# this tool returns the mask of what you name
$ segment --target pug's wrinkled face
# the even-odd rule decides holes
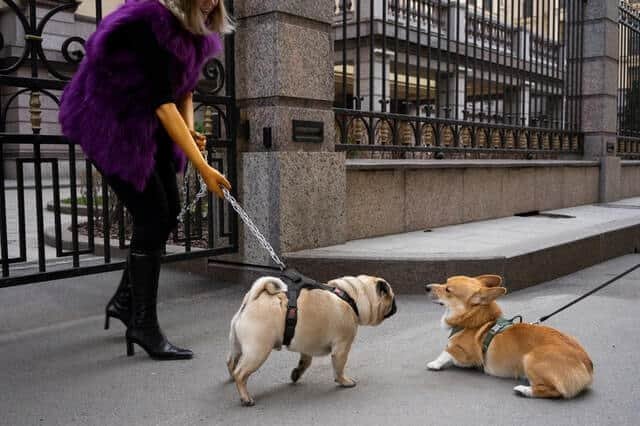
[[[359,313],[359,323],[362,325],[369,325],[374,326],[379,324],[396,313],[397,308],[393,291],[388,282],[382,278],[364,275],[356,277],[345,277],[330,281],[328,284],[345,290],[355,301],[358,307]]]
[[[395,298],[393,291],[388,283],[383,279],[377,278],[375,283],[376,287],[376,292],[380,299],[381,313],[382,317],[381,321],[388,318],[392,316],[397,312],[397,308]]]

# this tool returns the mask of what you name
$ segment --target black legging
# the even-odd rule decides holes
[[[175,167],[172,160],[160,155],[156,160],[156,164],[153,172],[142,192],[136,191],[132,185],[115,176],[104,176],[104,178],[133,217],[133,231],[130,247],[132,252],[141,253],[151,253],[162,248],[172,230],[176,227],[180,207],[179,196]]]

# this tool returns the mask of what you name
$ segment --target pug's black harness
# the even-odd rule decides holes
[[[319,289],[331,292],[347,303],[353,310],[357,317],[359,315],[359,311],[354,299],[344,291],[338,288],[333,287],[320,283],[309,278],[292,269],[287,269],[281,273],[280,277],[287,285],[287,291],[288,305],[285,320],[285,328],[283,341],[283,345],[288,346],[291,342],[294,336],[297,322],[297,300],[302,289]]]
[[[272,259],[278,266],[278,268],[260,266],[266,269],[279,270],[279,276],[287,285],[288,306],[285,321],[285,329],[283,343],[286,347],[289,345],[294,336],[297,322],[297,299],[302,289],[319,289],[328,291],[334,294],[351,306],[356,316],[360,316],[356,303],[347,293],[340,289],[328,286],[315,281],[286,266],[266,239],[232,194],[226,188],[222,188],[224,197],[230,204],[247,227],[270,255]],[[204,182],[201,177],[201,186],[205,188]]]

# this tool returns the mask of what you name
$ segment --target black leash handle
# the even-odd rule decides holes
[[[640,264],[639,264],[620,274],[606,282],[590,291],[574,300],[560,308],[548,315],[541,317],[538,321],[538,323],[541,323],[560,312],[566,309],[585,298],[616,281],[627,275],[637,269],[640,268]]]

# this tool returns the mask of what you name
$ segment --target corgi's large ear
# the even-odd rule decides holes
[[[502,285],[503,281],[502,277],[498,275],[481,275],[474,278],[482,283],[487,287],[497,287]]]
[[[488,304],[493,301],[497,298],[507,293],[507,289],[503,287],[493,287],[489,288],[484,288],[479,290],[471,297],[469,302],[471,305]]]

